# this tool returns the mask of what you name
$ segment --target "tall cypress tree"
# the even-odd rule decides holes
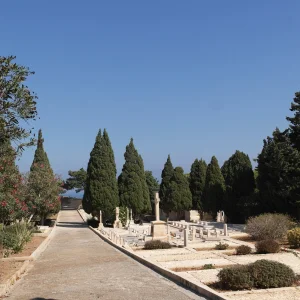
[[[286,118],[290,123],[290,135],[289,133],[290,140],[293,146],[299,151],[300,151],[300,92],[296,92],[295,95],[294,102],[291,103],[291,106],[290,111],[294,112],[294,116],[292,117],[286,117]]]
[[[204,194],[204,202],[203,204],[204,210],[213,214],[214,218],[217,212],[217,211],[224,208],[224,202],[223,204],[225,189],[225,184],[224,179],[219,166],[218,161],[215,156],[213,156],[210,163],[207,168],[206,177],[205,189]]]
[[[94,146],[90,154],[90,158],[88,163],[87,172],[87,177],[82,204],[83,208],[87,213],[91,213],[97,208],[97,204],[101,203],[99,197],[99,193],[98,193],[100,185],[99,179],[100,175],[100,166],[101,144],[101,130],[99,130],[96,138]]]
[[[205,182],[207,165],[205,161],[201,159],[200,160],[196,159],[192,165],[191,168],[190,177],[189,175],[190,188],[192,195],[192,201],[193,203],[192,208],[199,211],[203,209],[202,199],[205,186]]]
[[[124,154],[125,162],[121,173],[118,179],[119,192],[120,202],[122,206],[128,207],[132,209],[134,214],[138,215],[151,209],[150,199],[144,169],[143,161],[141,157],[138,153],[134,145],[132,137],[128,146],[126,146],[126,150]]]
[[[231,222],[239,223],[243,223],[250,213],[250,200],[253,195],[255,187],[254,175],[251,162],[248,155],[240,151],[236,151],[224,164],[221,169],[225,182],[226,187],[226,191],[225,212]]]
[[[48,214],[57,212],[60,208],[60,199],[59,195],[62,190],[61,187],[61,181],[57,178],[56,178],[52,169],[47,155],[45,151],[43,146],[44,140],[42,136],[42,132],[40,129],[38,136],[37,150],[36,148],[33,162],[31,166],[26,188],[27,199],[27,203],[30,210],[36,214],[41,217],[41,225],[44,221]]]
[[[180,211],[187,210],[191,209],[192,205],[192,195],[189,187],[189,183],[187,178],[184,174],[184,170],[180,167],[176,167],[171,178],[170,183],[169,195],[170,203],[171,210],[179,212]]]
[[[116,172],[117,172],[116,167],[114,155],[110,140],[106,130],[104,129],[103,135],[100,141],[100,153],[97,158],[98,158],[97,175],[97,200],[92,200],[93,207],[99,210],[101,209],[105,216],[111,216],[115,211],[116,205],[117,207],[119,202],[117,181]]]
[[[161,179],[162,178],[159,191],[160,202],[160,206],[167,215],[168,215],[170,210],[172,209],[172,205],[170,197],[170,182],[174,172],[174,169],[171,160],[170,156],[169,154],[163,170],[162,171]]]

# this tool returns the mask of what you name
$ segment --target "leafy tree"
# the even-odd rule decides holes
[[[184,174],[184,170],[180,167],[176,167],[170,180],[169,198],[171,202],[170,201],[170,206],[173,211],[177,211],[178,212],[183,210],[187,210],[191,209],[192,205],[192,195],[189,187],[189,183],[188,180]]]
[[[0,147],[1,153],[5,153],[5,155],[0,155],[0,222],[5,223],[9,221],[14,221],[15,219],[27,216],[28,212],[28,208],[24,200],[23,193],[23,185],[22,178],[16,165],[15,166],[16,151],[12,148],[8,139],[0,141]]]
[[[34,159],[30,169],[30,173],[25,176],[26,188],[26,200],[30,211],[40,217],[42,226],[45,219],[49,214],[58,212],[60,208],[60,194],[62,190],[62,182],[60,178],[54,174],[50,164],[49,160],[45,151],[44,152],[42,133],[40,129],[39,133],[38,138],[37,148],[35,152]]]
[[[290,135],[289,133],[290,140],[293,146],[299,151],[300,151],[300,92],[295,92],[295,97],[291,105],[290,111],[294,112],[294,116],[292,117],[286,117],[286,118],[290,123]]]
[[[248,217],[250,213],[249,209],[250,209],[251,198],[253,195],[255,187],[254,174],[252,168],[251,162],[248,155],[240,151],[236,151],[224,164],[221,170],[225,181],[226,189],[225,214],[229,217],[230,221],[235,223],[244,222],[246,217]]]
[[[223,176],[217,160],[215,156],[213,156],[210,163],[207,168],[206,177],[204,196],[203,206],[204,210],[211,213],[215,216],[218,210],[224,209],[224,202],[223,204],[225,189],[225,184]]]
[[[34,73],[26,67],[19,65],[14,62],[16,56],[10,56],[6,57],[0,56],[0,140],[8,139],[13,143],[18,143],[18,149],[22,150],[25,146],[32,145],[34,141],[31,137],[30,141],[26,140],[31,136],[31,128],[27,128],[25,125],[31,120],[35,120],[37,115],[36,104],[37,96],[24,84],[28,77]]]
[[[199,211],[203,209],[202,200],[203,202],[203,194],[205,186],[205,182],[207,165],[205,161],[201,159],[200,160],[196,159],[192,165],[191,168],[190,176],[189,180],[190,188],[192,195],[192,208],[195,210],[199,210]]]
[[[162,178],[159,191],[160,202],[160,206],[167,215],[167,217],[172,208],[172,202],[170,198],[170,182],[174,172],[174,169],[171,160],[171,159],[169,154],[163,170],[162,171],[161,179]]]
[[[289,137],[288,131],[281,132],[278,128],[273,133],[273,137],[268,137],[264,141],[264,145],[262,151],[258,156],[257,163],[258,176],[257,181],[260,197],[262,207],[264,212],[288,213],[300,219],[300,154],[298,150],[293,147]]]
[[[146,178],[144,168],[143,161],[141,157],[138,153],[133,143],[133,139],[131,138],[129,145],[126,146],[126,150],[124,155],[125,161],[122,171],[118,179],[119,193],[120,200],[121,206],[128,207],[132,209],[134,214],[138,215],[141,213],[147,212],[151,210],[150,200],[148,187],[146,182]]]
[[[152,213],[154,213],[154,199],[155,197],[154,192],[159,190],[159,183],[157,179],[152,175],[152,171],[145,171],[146,181],[148,187],[150,198],[152,210]]]
[[[64,189],[69,190],[75,189],[76,193],[78,193],[84,190],[85,188],[87,176],[87,171],[84,169],[82,168],[77,171],[71,171],[71,169],[68,173],[69,177],[64,184]]]

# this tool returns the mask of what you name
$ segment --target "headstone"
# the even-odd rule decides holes
[[[122,224],[120,220],[119,219],[119,207],[116,207],[115,214],[116,212],[116,217],[113,227],[116,228],[122,228]]]
[[[188,231],[186,228],[184,231],[184,247],[187,247],[188,243]]]
[[[223,229],[224,227],[224,236],[228,236],[228,231],[227,224],[224,224]]]

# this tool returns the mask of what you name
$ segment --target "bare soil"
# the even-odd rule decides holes
[[[4,283],[14,275],[20,268],[24,262],[16,261],[0,261],[0,284],[2,284]]]
[[[191,271],[208,270],[213,269],[224,268],[229,266],[233,266],[231,265],[213,265],[213,268],[205,268],[204,266],[194,267],[180,267],[172,268],[169,270],[176,272],[186,272]]]

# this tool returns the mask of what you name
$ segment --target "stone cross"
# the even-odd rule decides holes
[[[160,216],[159,203],[160,201],[159,194],[157,191],[155,194],[155,211],[156,221],[160,221]]]

